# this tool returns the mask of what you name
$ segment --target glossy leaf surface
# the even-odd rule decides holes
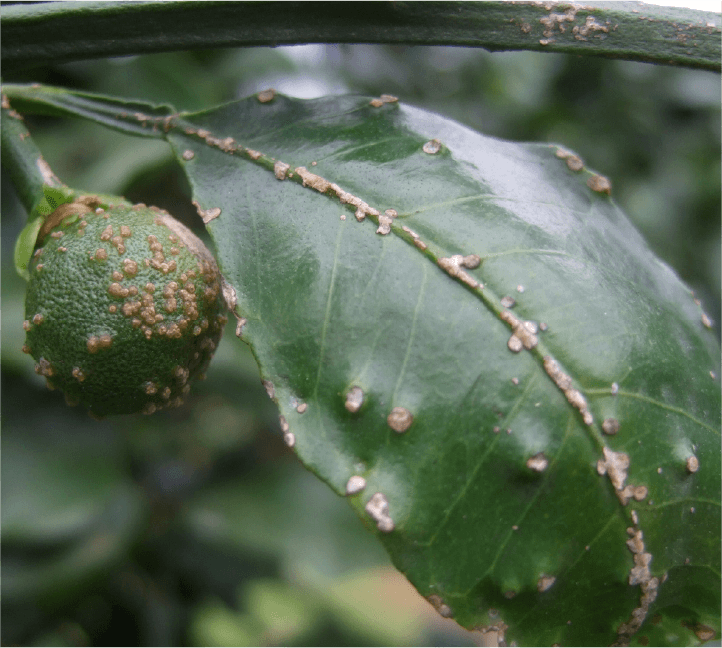
[[[494,626],[520,644],[600,645],[614,642],[693,643],[719,627],[720,524],[719,349],[698,302],[668,267],[658,261],[610,198],[603,178],[584,168],[577,157],[555,146],[509,143],[482,136],[438,116],[396,103],[357,97],[301,101],[278,96],[262,102],[255,97],[192,115],[117,117],[166,134],[193,185],[193,194],[215,243],[220,266],[235,295],[240,337],[252,346],[268,390],[280,408],[282,429],[303,463],[342,495],[351,477],[363,477],[365,488],[348,499],[368,526],[377,532],[398,567],[438,610],[467,627]],[[634,617],[648,621],[639,632]]]
[[[364,508],[374,493],[384,494],[395,530],[380,534],[397,565],[437,608],[467,626],[507,624],[507,638],[525,643],[609,643],[644,601],[640,584],[629,585],[635,552],[650,561],[646,589],[655,590],[652,578],[665,579],[649,615],[672,604],[685,607],[689,623],[712,622],[719,575],[719,388],[716,345],[690,292],[654,257],[605,192],[590,190],[591,171],[571,171],[575,163],[555,146],[510,144],[486,138],[433,115],[393,103],[374,108],[367,99],[350,98],[305,102],[278,97],[266,104],[251,99],[188,118],[205,140],[176,127],[168,133],[187,170],[198,202],[207,215],[222,210],[209,224],[225,275],[236,290],[243,336],[252,346],[302,461],[341,494],[354,474],[366,479],[366,488],[350,500],[363,519],[376,526]],[[358,221],[339,190],[307,175],[306,186],[278,178],[266,168],[275,159],[289,165],[297,179],[302,166],[380,211],[396,210],[388,235],[378,234],[379,216]],[[547,324],[533,350],[510,351],[510,312],[521,320]],[[630,465],[620,494],[601,473],[604,448],[628,456]],[[414,416],[406,433],[393,431],[386,419],[397,406]],[[549,360],[554,358],[588,405],[578,403]],[[365,394],[359,412],[346,409],[347,394],[356,386]],[[448,265],[455,255],[479,255],[479,268]],[[601,433],[605,419],[620,422],[616,436]],[[265,154],[252,165],[240,145]],[[621,493],[630,484],[639,500]],[[640,530],[643,546],[632,543]]]

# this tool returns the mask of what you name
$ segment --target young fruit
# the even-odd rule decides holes
[[[35,372],[45,376],[49,387],[63,390],[69,404],[83,403],[93,415],[147,413],[181,404],[189,389],[189,383],[204,372],[222,335],[226,317],[219,270],[212,255],[199,238],[165,211],[143,205],[110,205],[95,197],[84,197],[58,208],[44,222],[29,269],[30,277],[26,295],[25,315],[26,345],[22,348],[36,360]]]

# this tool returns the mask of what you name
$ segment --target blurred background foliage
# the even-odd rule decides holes
[[[481,639],[439,616],[391,566],[383,550],[342,500],[304,470],[282,442],[275,407],[264,392],[250,350],[228,331],[204,382],[196,386],[185,406],[171,412],[95,422],[45,387],[30,358],[21,353],[24,285],[12,268],[12,245],[26,218],[5,176],[2,187],[2,474],[2,644],[7,645],[472,645]],[[310,45],[306,46],[185,52],[80,62],[28,70],[3,79],[7,82],[38,82],[170,104],[180,110],[197,110],[269,88],[303,98],[342,93],[395,94],[403,101],[441,113],[484,133],[512,140],[554,142],[577,152],[587,165],[611,178],[614,196],[662,259],[671,264],[701,299],[720,333],[720,78],[717,74],[626,62],[538,53],[489,53],[468,48]],[[164,207],[202,234],[187,184],[164,143],[131,138],[85,122],[30,117],[29,127],[54,172],[69,185],[91,191],[111,193]]]

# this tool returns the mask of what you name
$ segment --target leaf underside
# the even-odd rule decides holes
[[[720,411],[719,348],[698,302],[668,267],[658,261],[606,192],[604,180],[556,145],[510,143],[483,136],[445,118],[392,101],[346,96],[303,101],[277,95],[267,102],[254,97],[199,113],[160,118],[118,117],[118,123],[136,120],[168,138],[192,185],[194,198],[213,238],[222,272],[235,293],[240,337],[251,345],[267,388],[280,409],[282,430],[302,462],[342,496],[351,477],[363,477],[366,488],[348,497],[351,505],[386,546],[395,564],[438,610],[468,628],[493,626],[521,645],[606,645],[613,643],[689,644],[720,630]],[[387,417],[401,407],[413,420],[403,433],[392,429]],[[384,495],[375,513],[364,508],[376,493]]]

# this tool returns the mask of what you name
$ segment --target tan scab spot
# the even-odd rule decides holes
[[[186,149],[183,153],[182,155],[182,159],[186,161],[190,161],[191,160],[195,157],[195,153],[191,150],[190,149]]]
[[[113,230],[112,225],[108,224],[106,227],[103,231],[100,236],[100,239],[104,241],[110,241],[113,235]]]
[[[305,413],[308,407],[309,406],[305,403],[301,403],[296,407],[296,411],[300,414],[301,414]]]
[[[550,576],[543,576],[538,579],[537,585],[537,589],[539,593],[545,592],[551,588],[554,584],[556,580],[556,577]]]
[[[353,475],[355,476],[350,477],[346,485],[345,491],[347,495],[353,495],[358,493],[364,490],[366,486],[366,481],[363,477],[358,475]]]
[[[559,388],[564,391],[570,388],[572,384],[572,380],[571,377],[563,372],[557,361],[549,356],[544,356],[544,368],[548,374]]]
[[[376,98],[370,101],[369,104],[373,107],[377,108],[383,106],[384,102],[380,99]]]
[[[696,456],[692,455],[687,458],[686,463],[686,470],[691,474],[696,473],[699,469],[700,465],[699,461]]]
[[[701,316],[702,325],[709,329],[711,329],[713,325],[713,323],[711,319],[707,314],[703,313]]]
[[[573,156],[568,157],[566,161],[567,165],[569,169],[575,172],[581,171],[584,167],[582,159],[575,155],[571,155]]]
[[[693,631],[701,643],[710,641],[714,639],[716,634],[714,628],[698,623],[692,626]]]
[[[331,183],[322,177],[313,173],[308,171],[305,167],[298,167],[293,170],[302,178],[302,186],[308,186],[321,193],[325,193],[328,189],[332,187]]]
[[[572,28],[572,32],[576,40],[582,41],[586,41],[588,36],[596,32],[609,33],[609,28],[599,23],[594,16],[587,16],[583,26],[576,25]],[[601,37],[601,34],[596,34],[597,38]]]
[[[83,382],[87,377],[87,375],[81,368],[77,367],[73,367],[71,374],[78,382]]]
[[[151,381],[146,381],[148,382],[143,383],[143,390],[146,395],[153,395],[157,393],[158,387],[155,383]]]
[[[293,448],[295,446],[296,440],[295,436],[292,432],[288,431],[284,432],[283,437],[284,441],[289,448]]]
[[[403,433],[407,431],[413,422],[413,416],[408,410],[402,407],[394,407],[387,418],[387,423],[392,429],[398,433]]]
[[[619,420],[612,418],[606,418],[602,423],[602,429],[605,434],[610,435],[616,435],[619,431],[620,427]]]
[[[379,215],[379,224],[376,233],[381,235],[385,235],[389,234],[391,230],[392,218],[386,215]]]
[[[23,329],[23,330],[28,331],[31,329],[31,324],[29,320],[24,320],[22,325]]]
[[[99,340],[97,336],[91,336],[87,341],[87,347],[89,352],[94,354],[98,351],[99,347]]]
[[[54,374],[54,370],[50,362],[43,357],[40,357],[34,369],[37,374],[47,377],[52,377]]]
[[[365,510],[369,515],[377,524],[377,528],[382,532],[387,533],[393,531],[395,525],[389,514],[389,504],[387,498],[381,493],[377,491],[365,505]]]
[[[98,349],[109,348],[112,344],[112,336],[108,334],[101,334],[97,339],[97,343]]]
[[[466,256],[458,255],[452,255],[451,257],[445,258],[444,257],[437,259],[437,264],[440,267],[452,277],[458,278],[464,283],[473,288],[479,287],[480,285],[474,278],[465,271],[460,268],[464,266]]]
[[[558,148],[556,152],[556,157],[566,160],[567,165],[570,170],[577,172],[583,169],[584,167],[583,161],[578,156],[571,152],[560,148]]]
[[[132,233],[130,227],[126,225],[121,225],[120,230],[121,237],[125,238],[129,238],[130,237]]]
[[[126,317],[130,317],[137,314],[141,310],[142,304],[140,301],[134,300],[126,302],[121,306],[121,310],[122,314]]]
[[[572,382],[571,377],[563,372],[556,360],[548,356],[544,356],[544,367],[547,373],[555,383],[563,392],[569,403],[579,410],[582,415],[585,424],[590,426],[593,422],[593,417],[587,406],[587,402],[582,393],[575,389],[572,389]]]
[[[365,394],[361,388],[357,386],[353,386],[346,395],[346,398],[344,406],[350,412],[354,413],[359,411],[364,401]]]
[[[32,323],[36,325],[41,325],[44,320],[44,316],[40,313],[38,313],[34,315],[32,319]]]
[[[59,239],[63,236],[63,232],[62,231],[58,231],[56,232],[52,232],[49,236],[55,239]]]
[[[270,88],[260,92],[256,95],[257,99],[260,103],[266,103],[270,102],[275,98],[276,92],[274,88]]]
[[[596,192],[601,193],[606,193],[607,195],[611,195],[611,183],[608,178],[597,174],[592,176],[587,180],[587,184],[589,188]]]
[[[275,177],[279,180],[284,180],[290,167],[290,165],[279,160],[274,163],[274,173]]]
[[[26,354],[30,354],[31,353],[31,349],[27,344],[23,344],[22,348],[21,346],[21,351]]]
[[[427,154],[432,155],[436,154],[440,151],[442,146],[440,141],[437,139],[432,139],[424,144],[422,148],[423,152]]]
[[[523,348],[523,344],[521,340],[515,335],[511,335],[507,343],[508,348],[513,352],[516,353],[520,352]]]
[[[444,603],[440,596],[433,594],[425,598],[432,605],[439,614],[441,616],[445,618],[451,618],[453,614],[450,607]]]
[[[129,293],[129,289],[122,287],[118,282],[114,282],[109,285],[108,292],[112,297],[121,298],[127,297]]]
[[[606,447],[603,447],[604,460],[599,460],[597,464],[597,470],[600,475],[608,474],[610,480],[617,491],[622,490],[627,477],[627,470],[630,464],[629,456],[625,453],[621,452],[615,452]]]
[[[479,256],[475,254],[471,254],[463,257],[462,261],[462,265],[469,269],[475,269],[480,266],[481,260]]]
[[[648,495],[648,491],[647,487],[643,486],[636,486],[638,487],[633,487],[633,491],[632,496],[637,501],[641,501],[645,499]]]
[[[107,260],[108,256],[107,251],[103,248],[97,248],[95,252],[95,258],[99,260]]]
[[[131,259],[123,259],[123,271],[125,275],[131,278],[135,276],[138,271],[138,267],[137,262]]]
[[[113,281],[118,282],[120,281],[124,278],[122,273],[118,271],[113,271],[112,275],[111,276],[113,280]]]
[[[536,335],[538,328],[534,322],[521,320],[508,310],[504,310],[499,315],[501,320],[507,323],[511,326],[513,333],[507,344],[510,350],[514,352],[519,352],[523,348],[529,350],[535,347],[538,343],[538,338]]]
[[[526,465],[529,469],[540,473],[544,471],[548,466],[549,462],[544,453],[540,452],[527,460]]]
[[[516,305],[516,301],[513,297],[509,296],[503,296],[500,301],[501,305],[505,308],[512,308]]]
[[[221,215],[221,208],[218,207],[214,208],[210,208],[206,210],[202,209],[197,201],[192,201],[204,223],[207,224],[216,218]]]

